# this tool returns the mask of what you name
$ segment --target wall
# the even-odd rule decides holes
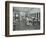
[[[5,37],[5,2],[6,0],[0,0],[0,38],[46,38],[46,33],[45,33],[45,35],[36,35],[37,36]],[[42,2],[42,3],[45,3],[45,9],[46,9],[46,0],[17,0],[17,1],[24,1],[24,2],[27,1],[27,2]],[[45,28],[45,32],[46,32],[46,28]],[[46,13],[45,13],[45,16],[46,16]],[[12,0],[13,2],[14,0]],[[46,10],[45,11],[46,12]],[[46,20],[45,21],[46,22]],[[46,23],[45,24],[46,25]],[[15,0],[16,1],[16,0]],[[46,19],[46,18],[45,18]],[[46,26],[45,27],[46,27]]]

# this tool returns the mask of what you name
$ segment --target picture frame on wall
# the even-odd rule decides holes
[[[18,36],[22,36],[35,35],[44,35],[45,33],[45,4],[44,3],[40,3],[30,2],[26,2],[12,1],[6,1],[5,4],[5,36],[7,37]]]

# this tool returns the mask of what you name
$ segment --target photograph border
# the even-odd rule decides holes
[[[5,1],[5,36],[8,37],[19,36],[24,36],[35,35],[44,35],[45,33],[45,3],[41,3],[31,2],[26,2],[14,1]],[[9,35],[9,5],[10,3],[14,3],[25,4],[30,4],[39,5],[43,5],[43,33],[39,33],[33,34],[28,34],[16,35]]]

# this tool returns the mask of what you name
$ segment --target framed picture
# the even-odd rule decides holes
[[[19,2],[15,1],[6,1],[5,4],[5,36],[9,37],[14,36],[21,36],[34,35],[44,35],[45,33],[45,4],[43,3],[39,3],[25,2],[21,2],[17,1]]]

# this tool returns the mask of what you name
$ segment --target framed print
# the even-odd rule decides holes
[[[28,2],[24,2],[10,1],[6,1],[5,4],[5,36],[9,37],[14,36],[21,36],[34,35],[44,35],[45,33],[45,4],[43,3],[36,3]]]

